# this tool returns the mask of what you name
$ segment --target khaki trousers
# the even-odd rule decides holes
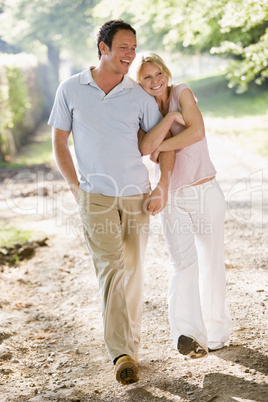
[[[98,194],[88,193],[80,189],[78,196],[78,202],[86,243],[92,255],[100,291],[104,329],[104,338],[109,355],[112,360],[121,355],[126,354],[134,358],[140,342],[141,334],[142,302],[143,288],[143,272],[142,267],[149,234],[149,217],[144,208],[144,204],[147,194],[124,197],[114,197]]]

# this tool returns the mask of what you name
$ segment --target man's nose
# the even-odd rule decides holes
[[[128,49],[126,53],[126,55],[130,55],[131,57],[135,58],[136,54],[136,53],[135,49]]]

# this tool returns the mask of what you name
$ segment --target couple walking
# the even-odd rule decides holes
[[[216,173],[209,157],[203,121],[191,89],[185,84],[170,85],[171,73],[158,55],[151,53],[142,58],[137,71],[137,82],[131,79],[127,74],[136,54],[136,32],[130,25],[120,19],[102,24],[97,35],[98,65],[69,78],[59,86],[49,121],[53,134],[53,146],[56,162],[77,201],[83,225],[86,243],[92,255],[100,290],[105,342],[110,357],[114,364],[115,378],[124,386],[138,381],[138,351],[141,335],[143,280],[142,268],[148,236],[149,214],[160,213],[164,235],[174,269],[169,292],[169,314],[171,334],[179,353],[194,358],[206,357],[209,349],[214,350],[223,347],[231,332],[231,322],[225,298],[225,275],[223,241],[223,231],[225,204],[222,192],[215,178]],[[147,170],[141,156],[150,154],[156,168],[157,186],[151,191]],[[67,141],[72,132],[79,171],[78,178]],[[209,230],[203,231],[204,223]]]

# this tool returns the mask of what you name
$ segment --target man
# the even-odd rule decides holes
[[[138,131],[140,126],[146,133],[162,119],[155,100],[143,91],[140,86],[126,75],[135,57],[136,43],[136,32],[130,25],[121,20],[106,22],[98,31],[97,40],[99,65],[69,78],[59,86],[49,122],[53,127],[53,148],[57,164],[78,203],[87,245],[92,254],[101,296],[105,344],[115,367],[115,374],[117,381],[124,385],[138,381],[137,353],[141,334],[142,292],[142,265],[148,237],[148,226],[149,218],[144,204],[150,190],[147,170],[142,161],[142,157],[138,149]],[[162,172],[162,186],[164,197],[166,197],[170,173],[173,167],[173,158],[166,152],[160,160]],[[148,204],[149,213],[155,213],[163,208],[166,200],[159,198],[159,185]],[[68,138],[72,130],[80,176],[78,180],[68,145]]]

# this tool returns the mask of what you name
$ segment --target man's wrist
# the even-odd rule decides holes
[[[71,191],[76,191],[79,187],[80,183],[78,181],[75,183],[68,183],[68,185]]]

